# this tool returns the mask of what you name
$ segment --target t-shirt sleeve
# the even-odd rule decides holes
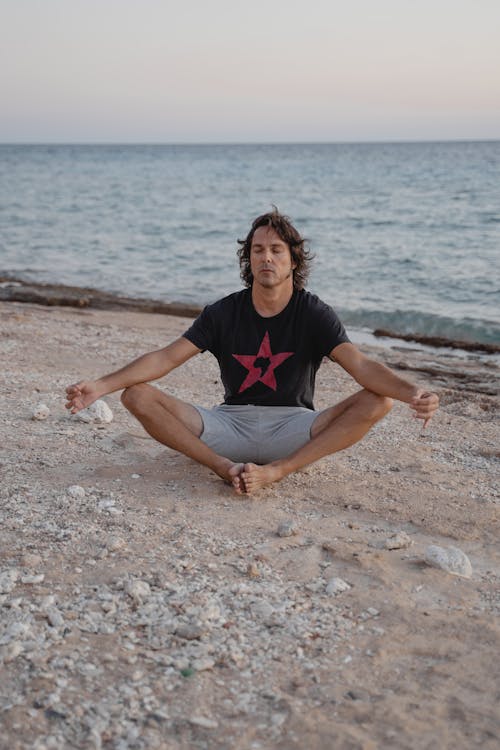
[[[197,347],[203,351],[208,350],[213,352],[214,342],[214,325],[213,316],[211,315],[210,306],[206,306],[190,327],[184,332],[183,337],[187,339]]]
[[[319,357],[328,356],[335,347],[343,343],[349,343],[350,341],[343,324],[333,309],[328,305],[317,299],[317,304],[314,313],[312,325],[312,333],[315,349]]]

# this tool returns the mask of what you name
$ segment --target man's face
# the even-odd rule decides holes
[[[250,267],[255,283],[267,288],[275,287],[281,284],[293,284],[293,270],[297,266],[292,260],[289,245],[283,241],[273,228],[265,226],[257,229],[253,236],[250,252]]]

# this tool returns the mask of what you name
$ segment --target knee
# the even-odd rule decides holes
[[[392,408],[393,404],[393,399],[367,391],[365,391],[365,395],[367,415],[372,421],[378,421],[388,414]]]
[[[135,413],[140,410],[147,389],[147,385],[143,384],[139,384],[128,387],[121,393],[121,402],[130,412]]]
[[[393,399],[391,398],[374,394],[375,400],[372,408],[373,410],[373,418],[377,420],[381,419],[389,413],[393,406]]]

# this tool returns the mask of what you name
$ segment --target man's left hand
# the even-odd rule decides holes
[[[410,403],[410,408],[414,410],[414,417],[420,419],[424,420],[423,428],[425,429],[427,425],[433,416],[439,405],[439,398],[437,394],[419,389],[416,394],[412,399]]]

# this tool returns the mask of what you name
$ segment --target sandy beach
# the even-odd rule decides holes
[[[253,496],[236,496],[218,477],[151,440],[120,404],[118,393],[105,398],[115,417],[110,423],[84,423],[64,410],[64,387],[70,383],[115,369],[147,350],[161,347],[188,328],[189,319],[136,312],[51,307],[0,301],[0,345],[2,368],[0,439],[1,554],[0,571],[1,748],[12,750],[106,749],[315,750],[440,750],[500,747],[500,611],[498,359],[393,345],[364,347],[371,355],[441,395],[442,408],[425,433],[401,403],[361,443]],[[207,353],[193,359],[158,385],[185,400],[210,406],[223,400],[216,361]],[[317,379],[316,408],[324,408],[356,391],[356,384],[334,363],[324,362]],[[430,545],[461,550],[469,558],[473,573],[464,578],[424,562]],[[49,407],[46,419],[31,419],[40,402]]]

